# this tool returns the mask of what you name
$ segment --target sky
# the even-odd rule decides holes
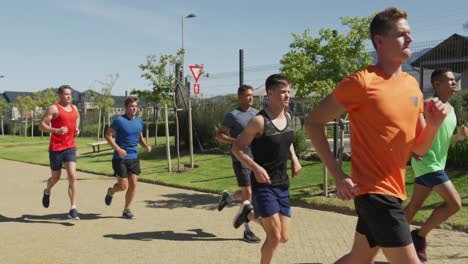
[[[201,98],[236,92],[239,84],[239,49],[244,50],[244,83],[259,87],[270,74],[279,72],[279,61],[289,50],[289,45],[292,41],[291,33],[302,34],[307,28],[313,37],[317,37],[321,28],[337,29],[340,33],[347,30],[341,24],[340,17],[367,16],[391,6],[407,11],[414,43],[445,39],[455,33],[467,36],[468,32],[462,25],[467,22],[468,0],[431,1],[419,0],[394,1],[372,0],[293,0],[289,1],[269,0],[237,0],[233,1],[211,0],[173,0],[169,1],[153,0],[18,0],[14,1],[2,1],[0,8],[0,35],[0,91],[35,91],[67,84],[79,91],[90,89],[101,91],[102,83],[108,82],[111,75],[120,75],[112,90],[112,95],[124,95],[134,89],[142,90],[152,88],[142,76],[138,65],[145,63],[148,55],[175,54],[182,44],[182,20],[184,29],[185,74],[190,75],[189,65],[202,64],[211,77],[199,79]],[[197,17],[182,19],[186,15],[194,13]]]

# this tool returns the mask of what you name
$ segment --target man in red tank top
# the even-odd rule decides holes
[[[49,207],[50,201],[51,189],[59,180],[61,176],[62,165],[65,164],[65,168],[67,172],[69,185],[68,190],[71,204],[71,208],[69,212],[68,217],[72,219],[79,219],[76,204],[76,146],[74,138],[79,135],[79,124],[80,120],[77,107],[71,103],[72,95],[72,88],[68,85],[63,85],[58,88],[58,94],[61,102],[49,106],[44,115],[40,124],[40,130],[51,133],[49,149],[49,155],[51,172],[51,176],[47,181],[47,187],[43,193],[42,203],[45,208]]]

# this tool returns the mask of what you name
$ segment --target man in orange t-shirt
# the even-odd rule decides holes
[[[71,208],[68,215],[69,219],[79,219],[76,204],[76,144],[74,138],[79,135],[79,124],[80,120],[77,107],[71,103],[72,95],[72,88],[68,85],[63,85],[58,88],[58,94],[60,99],[59,103],[50,105],[46,111],[40,123],[40,130],[51,134],[49,149],[49,155],[51,172],[51,176],[47,181],[47,187],[43,193],[42,203],[45,208],[49,208],[51,190],[54,185],[60,180],[63,163],[67,172],[69,185],[68,190],[71,204]]]
[[[446,107],[436,98],[427,102],[425,113],[427,126],[423,127],[423,97],[416,80],[402,70],[401,64],[410,58],[411,52],[409,47],[412,40],[406,12],[395,8],[389,8],[375,15],[370,26],[371,40],[377,52],[378,58],[377,64],[368,67],[345,78],[336,88],[333,93],[325,98],[308,116],[305,127],[310,138],[321,159],[329,169],[334,179],[337,190],[337,197],[344,200],[354,199],[355,207],[358,218],[352,251],[339,259],[336,263],[373,263],[380,247],[390,263],[419,263],[411,238],[410,230],[401,205],[406,196],[405,183],[405,168],[411,152],[422,155],[428,150],[437,132],[447,113]],[[346,111],[350,114],[352,157],[352,178],[345,174],[331,153],[324,131],[325,124]]]

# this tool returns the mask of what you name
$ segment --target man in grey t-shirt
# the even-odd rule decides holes
[[[259,111],[252,107],[253,99],[253,88],[249,85],[242,85],[238,90],[239,107],[235,109],[226,115],[222,124],[217,132],[216,139],[224,143],[231,145],[239,134],[244,130],[251,118],[255,116]],[[226,189],[223,193],[218,205],[218,210],[221,211],[226,205],[235,201],[243,201],[247,200],[251,201],[252,197],[250,178],[251,170],[246,167],[231,153],[233,167],[240,189],[233,193],[229,193]],[[244,241],[252,243],[259,243],[260,239],[253,233],[249,224],[245,222]],[[252,156],[250,148],[249,146],[245,152]]]

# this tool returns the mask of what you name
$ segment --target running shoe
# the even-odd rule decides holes
[[[48,208],[50,204],[50,193],[48,194],[46,194],[47,189],[46,188],[43,192],[42,203],[44,208]]]
[[[411,232],[411,235],[415,249],[416,249],[417,255],[419,259],[422,263],[426,263],[427,262],[426,247],[426,240],[425,238],[418,235],[419,229],[416,229]]]
[[[258,243],[262,240],[260,238],[256,236],[253,232],[249,230],[245,230],[244,233],[243,240],[249,243]]]
[[[253,208],[249,201],[248,202],[247,200],[243,202],[239,210],[233,220],[233,225],[236,229],[242,225],[244,223],[249,222],[248,215],[253,209]]]
[[[108,206],[110,206],[112,202],[113,196],[110,195],[112,188],[113,187],[109,187],[106,194],[105,199],[105,204]]]
[[[227,197],[231,194],[226,190],[224,190],[221,198],[218,204],[218,211],[222,211],[224,207],[228,204],[227,199]]]
[[[130,220],[132,219],[136,219],[135,218],[134,214],[129,210],[131,209],[125,209],[123,212],[122,217],[123,217]]]
[[[68,216],[69,219],[77,220],[81,219],[78,216],[78,212],[76,208],[74,208],[70,210]]]

